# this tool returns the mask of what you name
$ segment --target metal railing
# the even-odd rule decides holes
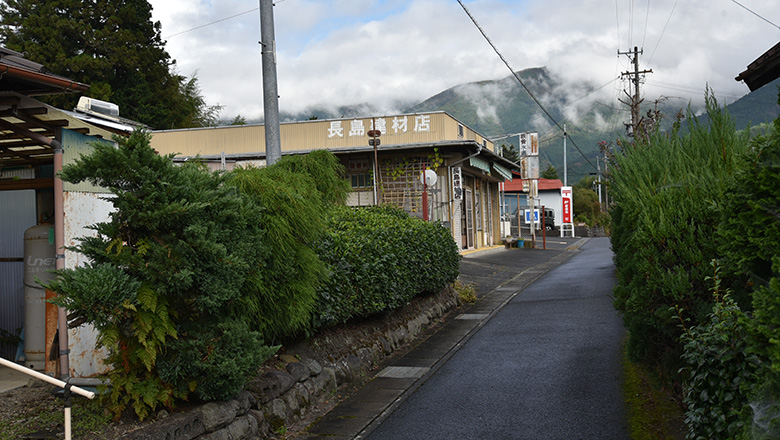
[[[89,399],[94,399],[95,393],[78,387],[71,384],[66,381],[62,381],[7,360],[0,357],[0,365],[5,366],[20,372],[64,389],[64,399],[65,401],[64,416],[65,440],[71,440],[71,408],[72,404],[71,393],[75,393]]]

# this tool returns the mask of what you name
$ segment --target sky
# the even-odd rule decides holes
[[[581,105],[601,104],[618,107],[628,85],[621,73],[634,69],[628,56],[617,54],[640,48],[639,70],[652,70],[641,89],[646,103],[660,99],[699,106],[709,85],[720,102],[730,103],[749,92],[746,85],[733,80],[747,65],[780,41],[780,2],[773,0],[473,0],[462,2],[514,71],[544,66],[572,87],[561,89]],[[276,0],[274,11],[280,112],[299,113],[317,105],[330,107],[370,103],[385,114],[397,113],[407,103],[417,103],[458,84],[498,79],[512,74],[456,0]],[[230,119],[239,114],[251,121],[263,117],[259,0],[151,0],[153,20],[161,22],[161,35],[180,75],[196,75],[203,95],[209,105],[222,104],[221,118]],[[587,96],[575,96],[584,82],[599,90]]]

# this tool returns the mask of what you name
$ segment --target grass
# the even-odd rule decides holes
[[[662,380],[647,366],[631,361],[627,358],[624,345],[624,397],[626,404],[631,440],[683,440],[685,436],[684,413],[670,387],[664,385]]]
[[[36,433],[47,433],[54,434],[64,432],[64,404],[61,398],[48,397],[21,411],[9,419],[0,420],[0,440],[16,440],[27,434]],[[100,405],[97,400],[89,400],[81,398],[73,398],[71,421],[73,438],[88,438],[101,433],[104,428],[110,424],[111,418]]]

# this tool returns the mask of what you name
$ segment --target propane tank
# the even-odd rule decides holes
[[[56,268],[56,251],[54,241],[54,232],[52,224],[43,223],[26,229],[24,236],[24,258],[25,264],[24,281],[25,303],[25,363],[30,369],[45,370],[45,289],[37,282],[36,278],[44,283],[54,279],[55,275],[51,272]]]

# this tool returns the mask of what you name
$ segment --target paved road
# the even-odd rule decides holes
[[[622,322],[612,306],[610,295],[615,279],[608,239],[591,239],[578,254],[524,289],[497,313],[456,353],[369,435],[368,439],[624,439],[628,438],[621,388],[620,346],[624,333]],[[511,281],[501,288],[509,288]]]

